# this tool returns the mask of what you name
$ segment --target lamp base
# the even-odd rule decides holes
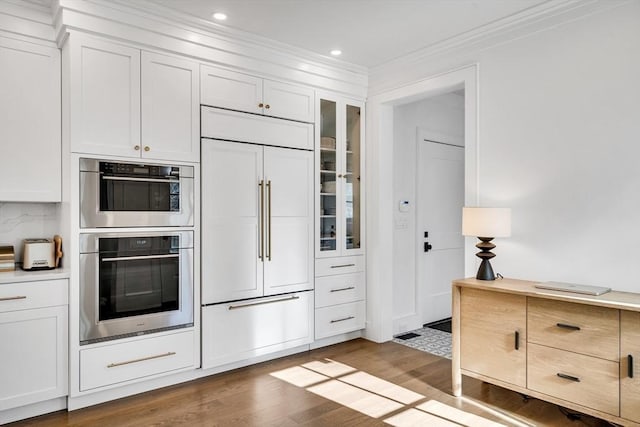
[[[476,279],[480,280],[491,281],[495,280],[495,275],[491,265],[488,259],[483,259],[477,272]]]

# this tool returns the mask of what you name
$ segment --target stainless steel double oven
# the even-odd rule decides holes
[[[144,164],[88,159],[80,159],[80,275],[80,343],[84,344],[171,329],[193,326],[194,256],[193,252],[194,196],[194,168],[190,166]]]

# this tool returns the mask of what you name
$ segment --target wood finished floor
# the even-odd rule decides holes
[[[541,426],[605,426],[609,424],[586,416],[580,421],[570,421],[553,405],[534,399],[525,402],[519,394],[468,378],[463,382],[464,400],[451,397],[451,361],[392,342],[377,344],[361,339],[287,357],[118,400],[71,412],[62,411],[14,423],[10,426],[181,426],[383,426],[386,418],[432,399],[506,425],[512,424],[471,403],[467,399],[483,403],[503,413],[515,416],[526,424]],[[385,416],[375,419],[270,375],[270,373],[314,361],[325,361],[326,358],[337,361],[425,396],[425,398]]]

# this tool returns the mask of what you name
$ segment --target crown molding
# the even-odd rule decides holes
[[[590,15],[627,4],[635,0],[550,0],[542,4],[453,37],[370,69],[369,74],[370,88],[374,90],[369,95],[393,89],[404,84],[397,78],[402,74],[406,74],[406,70],[425,69],[425,66],[443,63],[456,67],[474,60],[477,53],[539,32],[548,30]]]
[[[26,36],[48,42],[55,42],[55,33],[52,26],[53,22],[50,8],[43,4],[30,2],[19,0],[0,0],[0,29],[5,32],[14,34],[18,36]]]
[[[68,33],[75,31],[116,39],[124,43],[137,45],[143,48],[165,51],[191,57],[198,60],[269,78],[282,79],[331,90],[360,98],[365,98],[368,84],[368,74],[366,69],[323,57],[304,50],[275,42],[267,39],[221,29],[219,25],[178,13],[143,0],[136,1],[134,5],[124,0],[56,0],[54,7],[57,38],[61,47]]]

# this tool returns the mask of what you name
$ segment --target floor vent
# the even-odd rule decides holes
[[[403,340],[408,340],[417,337],[418,337],[421,335],[411,332],[409,333],[408,333],[396,336],[395,338]]]

